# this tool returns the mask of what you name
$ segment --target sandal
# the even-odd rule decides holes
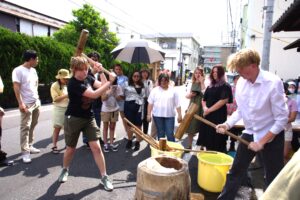
[[[51,148],[52,150],[53,155],[54,154],[58,154],[59,152],[57,148],[58,147],[53,147]]]

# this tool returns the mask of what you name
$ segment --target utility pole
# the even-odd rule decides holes
[[[180,43],[180,49],[179,60],[178,64],[179,68],[179,74],[178,81],[178,85],[181,85],[182,83],[182,66],[183,68],[182,64],[183,66],[182,57],[183,57],[182,54],[182,40]]]
[[[264,26],[263,45],[262,53],[261,68],[264,70],[269,71],[269,63],[270,55],[271,37],[271,30],[273,15],[274,0],[267,0],[267,4],[263,9],[265,10],[266,16],[265,14]]]

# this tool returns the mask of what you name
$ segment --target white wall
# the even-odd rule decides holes
[[[27,34],[28,35],[32,36],[33,32],[32,27],[32,23],[30,21],[22,19],[20,19],[20,32],[23,33]]]
[[[55,32],[59,29],[51,27],[50,28],[50,35],[52,36],[54,32]]]
[[[33,36],[47,36],[48,34],[48,27],[44,25],[38,24],[34,24],[34,23],[32,24],[33,28]]]
[[[284,41],[289,41],[292,42],[300,37],[298,34],[298,38],[281,38],[283,41],[275,40],[277,39],[272,39],[270,57],[270,71],[274,72],[275,73],[285,80],[287,79],[294,78],[292,79],[297,78],[300,74],[300,52],[297,52],[296,48],[287,50],[283,50],[283,47],[287,46],[288,44]],[[285,35],[291,35],[296,33],[285,33]]]
[[[272,33],[271,47],[270,54],[270,65],[269,70],[285,80],[291,78],[297,78],[300,74],[300,53],[296,53],[296,49],[287,50],[283,50],[283,47],[287,46],[289,43],[294,41],[300,38],[300,32],[280,32],[278,33]],[[262,54],[263,36],[263,19],[265,16],[263,12],[264,1],[248,1],[249,6],[248,15],[248,24],[246,36],[245,41],[246,47],[250,48],[254,48]],[[275,0],[274,6],[273,23],[274,24],[282,14],[283,14],[293,1],[293,0],[282,1],[280,0]],[[255,39],[250,38],[251,35],[255,35]]]
[[[48,26],[36,23],[34,23],[28,20],[22,19],[20,19],[20,32],[32,36],[47,36],[48,34]],[[50,31],[51,35],[58,29],[51,28]]]

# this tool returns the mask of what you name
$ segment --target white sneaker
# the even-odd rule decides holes
[[[31,146],[29,147],[30,153],[34,154],[39,153],[40,153],[40,150],[34,147],[35,146]]]
[[[22,159],[24,163],[30,163],[31,162],[30,153],[28,152],[24,152],[22,156]]]
[[[114,144],[110,145],[110,146],[112,150],[112,151],[117,152],[118,150],[118,146],[120,145],[116,144]]]

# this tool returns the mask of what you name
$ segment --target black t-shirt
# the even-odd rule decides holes
[[[95,79],[93,76],[88,75],[86,79],[84,81],[80,81],[76,79],[73,77],[69,80],[67,88],[68,92],[69,99],[69,103],[65,114],[67,116],[69,115],[77,117],[85,118],[89,118],[93,117],[93,113],[91,110],[91,106],[93,101],[94,100],[87,97],[83,96],[83,94],[87,88],[91,87],[94,83]]]

